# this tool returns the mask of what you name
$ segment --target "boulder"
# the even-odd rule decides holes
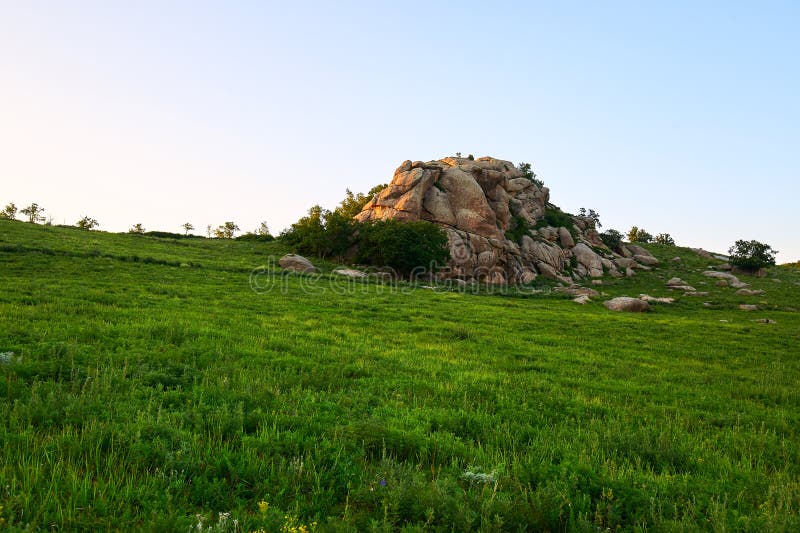
[[[361,271],[355,269],[345,268],[337,269],[332,271],[332,273],[338,275],[353,278],[365,278],[369,275]]]
[[[588,295],[580,295],[573,299],[572,300],[572,301],[579,304],[584,305],[591,302],[591,301]]]
[[[617,297],[602,303],[606,308],[613,311],[640,312],[651,311],[650,305],[645,301],[638,298],[624,297]]]
[[[670,304],[675,302],[675,299],[670,297],[655,297],[645,294],[640,294],[638,299],[648,302],[665,303]]]
[[[640,264],[648,266],[654,266],[659,264],[659,260],[654,257],[650,255],[646,255],[636,254],[633,259]]]
[[[572,250],[572,252],[576,258],[579,264],[584,266],[591,277],[601,277],[603,274],[603,267],[601,259],[591,248],[584,243],[578,243]]]
[[[735,294],[745,296],[752,296],[765,294],[763,290],[754,290],[743,288],[738,290],[737,290]]]
[[[749,304],[741,304],[737,307],[741,310],[748,311],[756,311],[759,309],[757,305]]]
[[[287,254],[279,259],[279,265],[283,268],[294,272],[305,273],[314,273],[319,271],[309,260],[302,256],[294,254]]]
[[[561,227],[558,230],[558,235],[560,243],[563,248],[571,248],[575,246],[574,240],[571,234],[567,228]]]

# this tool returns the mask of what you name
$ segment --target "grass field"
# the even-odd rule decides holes
[[[741,297],[700,274],[710,262],[682,248],[651,246],[662,267],[599,287],[609,295],[669,295],[663,282],[675,274],[710,295],[684,298],[641,315],[611,313],[597,301],[584,307],[545,289],[532,294],[475,294],[375,284],[355,287],[297,276],[280,278],[272,290],[252,291],[250,271],[287,251],[280,244],[198,239],[169,240],[0,221],[0,526],[14,529],[187,531],[199,525],[219,531],[576,531],[635,530],[798,531],[800,520],[800,271],[774,267],[766,278],[742,278],[765,295]],[[738,303],[758,303],[762,311],[739,311]]]

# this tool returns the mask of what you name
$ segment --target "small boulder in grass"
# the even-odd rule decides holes
[[[759,309],[757,305],[749,304],[741,304],[737,307],[741,310],[746,311],[756,311]]]
[[[638,298],[626,297],[618,297],[607,301],[603,305],[608,309],[614,311],[637,312],[646,312],[651,310],[650,304]]]

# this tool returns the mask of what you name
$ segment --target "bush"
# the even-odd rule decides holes
[[[518,164],[517,169],[522,173],[524,177],[530,180],[536,184],[540,188],[544,186],[543,180],[538,179],[536,174],[532,169],[532,165],[529,163],[522,162]]]
[[[405,222],[389,219],[390,220],[377,221],[358,225],[358,248],[357,261],[368,265],[392,267],[400,276],[408,277],[417,269],[430,269],[435,270],[437,265],[442,267],[449,259],[449,252],[447,234],[438,226],[427,221]]]
[[[634,243],[634,242],[647,243],[651,242],[653,240],[653,236],[645,230],[634,226],[628,231],[628,238],[629,242]]]
[[[528,235],[531,228],[526,219],[520,215],[515,215],[512,219],[509,230],[505,232],[505,237],[510,240],[518,244],[522,244],[522,238],[526,235]]]
[[[535,228],[541,228],[549,226],[556,227],[564,227],[568,229],[572,228],[574,224],[571,215],[565,213],[555,206],[548,206],[545,211],[543,218],[536,222]]]
[[[730,264],[746,271],[756,271],[763,267],[775,265],[775,255],[779,252],[772,249],[769,245],[753,240],[749,241],[741,240],[737,240],[734,246],[729,249],[730,256],[729,261]]]
[[[660,244],[666,245],[675,246],[675,241],[669,234],[663,233],[657,235],[654,240],[655,243]]]
[[[610,250],[615,251],[620,251],[622,245],[623,235],[618,231],[613,229],[609,229],[600,234],[600,237],[603,242]]]

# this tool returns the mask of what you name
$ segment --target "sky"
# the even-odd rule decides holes
[[[348,188],[360,193],[389,180],[401,161],[438,159],[458,152],[530,163],[551,191],[551,201],[571,213],[582,207],[596,209],[604,228],[626,232],[632,225],[673,236],[678,244],[725,252],[737,239],[758,239],[779,251],[778,263],[800,260],[800,239],[795,228],[800,184],[800,3],[792,1],[559,2],[217,1],[0,1],[0,205],[39,203],[56,224],[73,224],[85,214],[98,220],[102,231],[125,231],[137,222],[147,229],[179,232],[186,221],[199,230],[231,221],[247,232],[266,220],[274,235],[305,214],[312,205],[335,208]]]

